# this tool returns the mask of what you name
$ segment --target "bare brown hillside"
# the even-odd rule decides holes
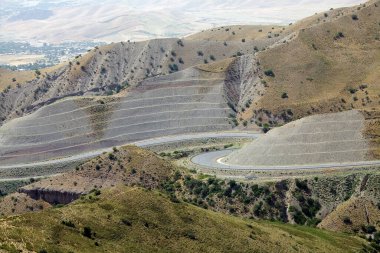
[[[245,41],[239,40],[225,41],[218,41],[183,39],[160,39],[141,42],[127,42],[115,43],[94,49],[82,56],[77,57],[68,63],[56,67],[54,71],[49,72],[44,70],[32,80],[25,78],[29,82],[23,83],[20,77],[20,84],[0,93],[0,122],[27,114],[45,105],[69,96],[96,95],[112,95],[127,87],[136,85],[141,81],[147,78],[176,72],[200,64],[207,64],[244,54],[249,54],[254,52],[255,47],[263,48],[279,40],[281,36],[275,38],[256,41],[250,40]],[[10,75],[7,79],[6,86],[14,78]]]
[[[260,118],[268,118],[275,122],[286,111],[291,111],[291,118],[299,118],[311,114],[342,111],[357,108],[368,108],[377,107],[379,102],[380,74],[380,19],[380,4],[377,0],[358,7],[326,12],[325,17],[321,13],[320,23],[301,29],[296,38],[289,42],[259,53],[257,56],[262,68],[266,75],[263,80],[267,88],[259,101],[251,106],[254,116],[252,121],[260,121]],[[242,117],[250,118],[251,110]]]
[[[77,167],[73,171],[60,175],[39,181],[21,188],[20,191],[35,199],[42,199],[52,204],[66,204],[71,202],[84,194],[96,189],[108,188],[120,184],[133,186],[135,185],[150,189],[157,189],[161,187],[161,183],[167,179],[175,171],[175,167],[170,163],[161,159],[151,152],[132,146],[127,146],[122,148],[113,150],[113,152],[103,154]]]

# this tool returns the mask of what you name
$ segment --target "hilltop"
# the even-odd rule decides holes
[[[252,105],[243,117],[252,117],[252,121],[259,123],[261,119],[270,125],[274,125],[289,121],[289,117],[282,116],[284,112],[289,109],[292,113],[290,120],[314,114],[334,112],[363,108],[370,109],[378,107],[378,97],[380,65],[379,24],[380,4],[377,0],[355,7],[327,11],[316,16],[320,23],[299,30],[297,36],[290,42],[259,53],[257,58],[266,74],[264,80],[266,88],[261,99]],[[302,24],[303,20],[297,23]]]

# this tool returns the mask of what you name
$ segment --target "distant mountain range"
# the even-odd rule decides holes
[[[317,11],[360,3],[358,0],[340,0],[328,1],[302,0],[267,1],[229,0],[225,1],[217,0],[202,1],[198,0],[173,1],[165,0],[153,0],[143,1],[131,0],[117,1],[113,0],[97,1],[82,0],[78,1],[66,0],[56,0],[14,1],[4,0],[0,5],[0,41],[38,41],[55,43],[65,41],[98,41],[113,42],[131,40],[143,40],[164,37],[180,37],[201,30],[223,25],[242,24],[286,24],[313,14]]]

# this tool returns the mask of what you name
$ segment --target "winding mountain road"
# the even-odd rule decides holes
[[[380,160],[368,161],[351,162],[343,163],[336,163],[314,164],[288,165],[284,166],[245,166],[229,164],[223,162],[222,159],[234,151],[234,149],[229,149],[227,150],[223,150],[203,153],[199,155],[193,157],[191,160],[194,164],[210,168],[214,168],[228,170],[296,170],[305,169],[303,170],[312,169],[335,168],[349,168],[363,166],[371,166],[380,165]]]
[[[261,133],[255,132],[238,132],[230,131],[228,132],[217,132],[199,133],[179,135],[168,136],[160,137],[138,141],[130,143],[126,143],[125,145],[135,145],[141,147],[146,147],[158,145],[168,143],[172,143],[184,141],[197,139],[220,138],[250,138],[254,139],[261,135]],[[65,157],[58,159],[43,161],[39,162],[19,164],[7,165],[0,165],[0,174],[2,169],[3,170],[15,168],[25,168],[39,166],[43,166],[52,165],[83,160],[97,156],[105,152],[110,152],[113,148],[109,148],[105,149],[101,149],[72,156]]]

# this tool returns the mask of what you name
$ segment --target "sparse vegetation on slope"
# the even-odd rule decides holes
[[[315,229],[268,222],[254,222],[233,217],[198,208],[188,204],[172,202],[169,198],[162,194],[138,188],[131,188],[120,186],[105,190],[98,194],[93,193],[76,202],[65,207],[52,209],[41,212],[6,218],[0,221],[0,244],[2,249],[14,250],[18,249],[41,252],[60,252],[64,251],[97,252],[111,251],[116,252],[178,252],[182,251],[191,252],[250,252],[254,251],[271,252],[280,249],[284,252],[292,252],[296,250],[302,252],[356,252],[364,247],[364,241],[354,237]]]
[[[380,31],[379,19],[380,13],[380,7],[376,6],[375,2],[371,2],[360,8],[350,8],[332,11],[326,21],[313,26],[300,29],[297,36],[291,41],[258,53],[258,59],[267,76],[264,79],[267,84],[267,88],[257,105],[253,105],[255,119],[265,116],[264,111],[269,111],[273,115],[271,119],[281,115],[283,110],[289,108],[293,113],[295,119],[312,114],[343,111],[355,108],[368,108],[377,107],[379,99],[378,94],[379,87],[380,50],[378,42],[375,37]],[[281,95],[285,90],[288,95],[288,99],[281,99]],[[354,88],[360,91],[355,95],[348,91]],[[309,21],[307,19],[298,22],[298,26]],[[363,83],[367,88],[358,89]],[[274,71],[275,77],[269,70]],[[355,17],[362,17],[357,20]]]

